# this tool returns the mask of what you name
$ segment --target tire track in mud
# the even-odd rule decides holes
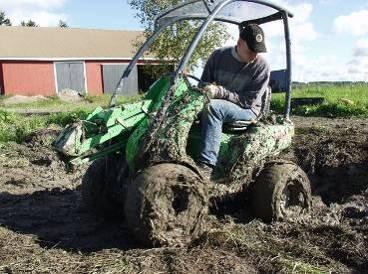
[[[126,260],[125,272],[173,271],[177,273],[225,272],[234,273],[265,271],[282,271],[290,258],[297,261],[298,257],[311,264],[317,262],[328,269],[333,269],[338,272],[349,271],[368,272],[368,258],[365,251],[368,247],[368,135],[367,120],[336,120],[316,118],[296,118],[295,120],[297,128],[293,148],[283,155],[288,159],[296,161],[309,175],[313,184],[313,191],[316,195],[313,209],[309,219],[297,220],[293,223],[277,223],[266,225],[256,221],[236,224],[243,218],[241,210],[215,220],[211,219],[215,231],[202,238],[187,249],[155,249],[151,251],[137,244],[128,233],[124,223],[117,221],[108,221],[94,216],[82,205],[79,186],[86,167],[81,168],[73,173],[67,172],[64,164],[49,147],[53,134],[43,139],[40,135],[24,144],[11,144],[0,149],[0,235],[5,237],[0,242],[0,247],[6,244],[7,250],[14,245],[13,254],[0,251],[0,259],[14,272],[21,269],[17,255],[43,252],[56,250],[55,258],[74,261],[83,266],[80,271],[65,266],[55,269],[69,273],[81,273],[98,269],[98,262],[106,272],[114,270],[113,259]],[[18,244],[28,236],[32,235],[30,248],[23,247]],[[29,266],[39,270],[47,266],[29,262]],[[12,234],[19,242],[5,241],[7,234]],[[257,242],[268,242],[267,246],[257,247]],[[237,270],[230,261],[239,265]],[[51,263],[45,259],[44,264]],[[105,265],[109,261],[110,267]]]

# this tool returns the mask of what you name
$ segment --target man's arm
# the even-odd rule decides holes
[[[211,93],[212,93],[212,98],[217,99],[222,99],[227,100],[236,104],[244,108],[251,108],[255,103],[260,102],[262,96],[264,91],[265,91],[268,84],[270,75],[268,66],[266,66],[257,72],[254,78],[251,86],[246,90],[242,92],[242,94],[228,90],[225,87],[217,85],[213,85]]]

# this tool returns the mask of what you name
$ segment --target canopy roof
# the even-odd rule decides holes
[[[260,24],[271,21],[281,19],[281,12],[285,12],[292,18],[292,14],[285,9],[268,1],[260,0],[235,0],[231,1],[227,0],[193,0],[177,6],[158,16],[156,20],[156,27],[161,27],[167,24],[186,19],[205,19],[212,13],[217,6],[225,2],[229,2],[215,17],[215,21],[220,21],[238,24],[244,21],[253,21]]]

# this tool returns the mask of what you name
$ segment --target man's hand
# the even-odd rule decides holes
[[[205,86],[203,89],[205,96],[206,94],[209,99],[215,99],[218,93],[218,86],[217,86],[213,84],[208,84],[210,85]]]
[[[220,86],[212,84],[209,84],[203,88],[204,94],[210,99],[226,99],[227,94],[226,89]]]

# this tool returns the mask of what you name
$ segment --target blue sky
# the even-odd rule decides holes
[[[353,80],[368,81],[368,0],[274,0],[273,2],[286,6],[294,13],[295,17],[291,20],[293,59],[293,79],[300,81],[331,80]],[[55,26],[60,19],[66,21],[70,27],[84,28],[138,30],[142,27],[134,16],[135,11],[131,10],[126,0],[113,0],[105,1],[89,0],[0,0],[0,9],[5,11],[15,25],[22,20],[32,19],[42,26]],[[280,29],[271,24],[265,26],[266,35],[269,51],[265,56],[269,61],[273,69],[283,68],[284,63],[281,57],[283,52]],[[228,41],[227,45],[235,42]]]

